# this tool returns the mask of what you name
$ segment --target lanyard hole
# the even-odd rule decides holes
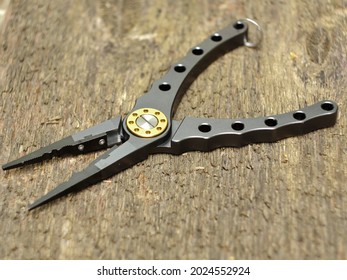
[[[245,25],[244,24],[242,21],[238,21],[234,24],[234,28],[238,30],[243,29]]]

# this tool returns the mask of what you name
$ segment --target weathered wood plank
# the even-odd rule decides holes
[[[257,144],[238,149],[226,148],[207,153],[189,153],[179,156],[157,155],[97,185],[29,213],[26,209],[27,204],[68,178],[72,172],[83,169],[96,155],[58,159],[8,172],[0,172],[0,235],[1,239],[0,258],[9,259],[105,259],[187,259],[260,259],[347,259],[347,171],[346,117],[345,113],[347,80],[347,1],[324,1],[150,1],[146,0],[116,1],[74,1],[12,0],[1,27],[0,44],[0,130],[0,163],[5,162],[69,134],[130,110],[136,98],[143,94],[154,80],[160,77],[173,62],[183,56],[188,49],[211,33],[238,18],[253,17],[262,24],[266,36],[259,50],[240,48],[214,63],[191,86],[178,109],[175,118],[180,119],[187,115],[228,118],[275,114],[296,109],[323,99],[333,99],[341,106],[338,122],[335,127],[271,144]]]

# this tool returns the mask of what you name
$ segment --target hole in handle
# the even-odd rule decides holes
[[[268,118],[264,121],[267,126],[272,127],[276,126],[278,122],[277,121],[275,118],[271,117],[269,118]]]
[[[321,107],[323,110],[328,111],[332,111],[334,109],[334,105],[333,104],[329,102],[326,102],[322,104]]]
[[[303,112],[297,111],[299,112],[295,112],[293,115],[293,117],[297,120],[302,120],[306,119],[306,114]]]
[[[210,124],[205,124],[207,123],[199,125],[198,129],[199,129],[200,132],[206,133],[210,131],[211,131],[212,128]]]

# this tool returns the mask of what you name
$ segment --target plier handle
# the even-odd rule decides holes
[[[184,93],[197,76],[214,61],[223,55],[241,46],[254,46],[248,42],[248,25],[246,20],[239,20],[213,34],[199,44],[189,50],[185,57],[176,62],[162,78],[155,82],[147,93],[137,99],[134,107],[124,119],[119,116],[72,135],[2,166],[4,170],[39,162],[53,157],[69,154],[81,154],[107,148],[110,148],[106,153],[96,159],[83,171],[73,174],[69,180],[59,185],[29,206],[30,210],[71,192],[76,191],[97,183],[122,171],[147,158],[150,154],[159,153],[180,154],[187,151],[208,151],[221,147],[240,147],[251,143],[272,142],[288,137],[304,134],[315,130],[335,125],[338,108],[336,102],[325,100],[308,107],[288,113],[278,115],[248,119],[225,119],[195,118],[187,117],[180,121],[173,120],[172,117]]]

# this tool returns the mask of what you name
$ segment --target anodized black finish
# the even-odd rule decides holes
[[[65,138],[52,144],[2,166],[5,170],[41,161],[56,156],[62,156],[68,154],[79,154],[106,148],[112,148],[103,155],[94,160],[86,169],[73,175],[68,181],[61,184],[29,206],[30,210],[71,192],[80,190],[118,173],[147,158],[149,154],[158,153],[165,153],[178,154],[192,150],[207,151],[220,147],[237,147],[258,142],[273,142],[287,137],[299,135],[318,129],[335,125],[337,113],[337,104],[332,101],[323,101],[311,106],[290,113],[267,117],[262,117],[251,119],[212,119],[187,117],[181,121],[173,121],[172,117],[183,95],[194,79],[215,60],[227,52],[244,45],[248,46],[255,45],[248,42],[247,34],[248,28],[246,21],[240,20],[211,35],[205,40],[188,51],[185,57],[176,62],[162,78],[155,82],[147,93],[137,99],[134,107],[128,115],[141,108],[151,108],[163,112],[168,121],[167,129],[160,135],[150,138],[143,138],[136,136],[129,131],[126,124],[127,117],[123,120],[117,117]]]
[[[187,117],[179,123],[170,139],[170,144],[166,146],[164,145],[157,147],[157,152],[164,153],[180,154],[189,151],[209,151],[221,147],[241,147],[252,143],[273,142],[289,137],[302,135],[318,129],[329,127],[335,124],[337,115],[337,105],[334,101],[325,100],[299,110],[293,111],[288,113],[270,116],[245,119],[225,119],[197,118]]]

